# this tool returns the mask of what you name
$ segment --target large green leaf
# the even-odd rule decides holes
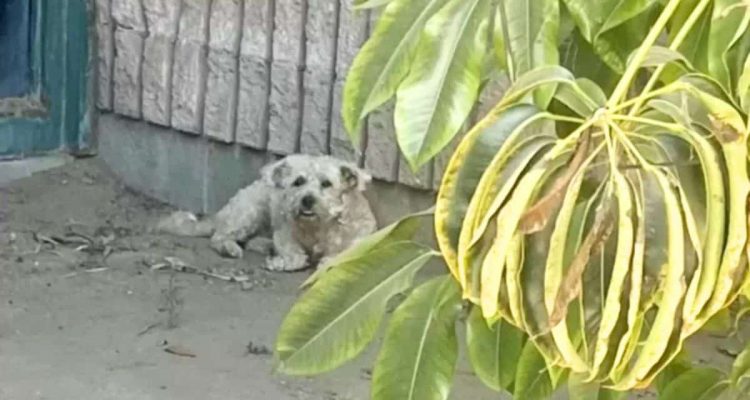
[[[750,112],[750,54],[748,54],[744,63],[743,69],[740,74],[737,83],[735,91],[737,97],[739,102],[742,109],[746,114]]]
[[[626,22],[605,31],[600,32],[592,44],[595,51],[602,59],[606,63],[614,70],[619,72],[623,72],[627,66],[627,59],[628,55],[640,46],[653,23],[655,19],[656,13],[651,12],[655,8],[647,8],[642,12],[637,14]]]
[[[508,58],[507,49],[505,43],[504,30],[501,9],[499,5],[496,5],[493,12],[493,17],[492,42],[496,60],[499,68],[503,70],[507,70],[508,64]]]
[[[516,374],[516,369],[523,347],[525,334],[503,320],[497,322],[490,328],[478,307],[473,307],[467,323],[467,342],[469,357],[475,373],[485,385],[494,390],[510,389]]]
[[[676,357],[657,377],[654,385],[658,393],[663,393],[670,384],[678,377],[692,368],[692,364],[684,352]]]
[[[747,28],[750,21],[750,9],[746,5],[737,7],[743,3],[743,0],[715,0],[711,22],[711,27],[708,36],[708,69],[712,77],[716,79],[725,89],[732,89],[731,81],[730,66],[728,63],[727,54],[734,44],[735,45]]]
[[[678,49],[697,69],[704,72],[708,72],[708,61],[707,57],[708,39],[708,34],[711,24],[711,14],[710,10],[703,12]],[[693,11],[701,0],[682,0],[674,14],[668,26],[669,35],[668,36],[669,42],[672,43],[680,29],[684,26]]]
[[[672,381],[660,395],[658,400],[713,400],[718,398],[718,395],[725,391],[728,384],[724,379],[723,375],[720,371],[710,368],[694,368],[685,372]]]
[[[641,13],[655,3],[657,0],[606,0],[598,1],[576,0],[563,0],[563,1],[576,23],[581,33],[589,43],[593,43],[597,36],[603,32],[614,28],[620,25]]]
[[[393,296],[406,290],[411,286],[414,275],[435,253],[428,248],[411,242],[397,242],[383,246],[358,258],[349,260],[326,273],[294,305],[282,323],[275,347],[280,371],[288,374],[303,375],[321,373],[335,368],[359,354],[373,338],[385,312],[387,302]]]
[[[602,0],[598,1],[576,0],[563,0],[563,1],[576,23],[582,36],[588,41],[607,64],[613,69],[621,72],[624,68],[625,57],[638,45],[649,29],[644,20],[639,18],[657,2],[656,0]]]
[[[455,328],[456,319],[461,306],[461,302],[457,283],[449,276],[439,276],[416,288],[396,310],[389,324],[381,351],[375,364],[372,385],[372,400],[402,399],[407,400],[439,400],[448,398],[455,368],[458,350]]]
[[[578,78],[574,84],[570,85],[560,85],[555,94],[555,98],[565,105],[577,114],[583,117],[591,117],[599,108],[604,107],[606,101],[606,97],[602,89],[594,82],[585,78]]]
[[[546,65],[557,65],[559,61],[558,40],[558,32],[560,20],[559,0],[502,0],[499,5],[502,24],[505,34],[505,45],[507,49],[509,69],[511,78],[514,81],[527,72]],[[554,87],[539,89],[535,94],[535,102],[542,109],[546,109],[554,92]]]
[[[617,82],[618,75],[596,54],[591,44],[585,40],[577,28],[564,43],[561,50],[561,64],[568,69],[575,72],[577,77],[582,78],[586,78],[596,83],[607,93],[611,92],[614,88]]]
[[[357,54],[348,72],[343,95],[342,116],[347,131],[355,142],[359,141],[363,119],[367,114],[390,99],[395,93],[399,85],[408,74],[419,41],[419,37],[427,20],[449,0],[392,0],[383,11],[371,36]]]
[[[551,376],[544,358],[535,346],[533,341],[528,341],[524,347],[518,364],[515,381],[514,400],[548,400],[552,394],[554,389]]]
[[[423,30],[413,64],[408,75],[398,89],[394,119],[399,147],[414,171],[444,148],[462,127],[472,109],[477,98],[481,80],[482,65],[487,48],[490,0],[451,1],[430,19]]]
[[[319,266],[315,272],[300,286],[304,289],[318,280],[321,275],[336,266],[360,258],[370,252],[390,243],[402,241],[407,241],[412,239],[426,218],[434,215],[434,207],[423,211],[408,215],[390,225],[385,227],[362,239],[356,244],[340,253],[324,265]]]
[[[732,384],[738,389],[750,391],[750,343],[737,357],[735,360],[729,377]]]
[[[568,387],[569,399],[574,400],[624,400],[628,393],[612,391],[602,387],[599,383],[593,382],[586,382],[583,375],[579,374],[572,374],[568,381]]]

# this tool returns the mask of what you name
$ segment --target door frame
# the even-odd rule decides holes
[[[55,151],[65,151],[75,154],[86,154],[92,152],[92,124],[93,108],[90,101],[93,88],[91,76],[93,58],[90,53],[91,25],[90,1],[84,0],[28,0],[31,5],[32,12],[31,79],[31,93],[23,98],[0,100],[6,102],[16,102],[11,113],[0,114],[0,159],[17,158]]]

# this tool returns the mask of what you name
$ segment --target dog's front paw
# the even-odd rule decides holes
[[[286,263],[283,258],[279,257],[270,257],[266,259],[265,268],[270,271],[276,271],[274,272],[282,271],[287,271]]]
[[[308,266],[306,257],[301,256],[299,257],[287,257],[275,256],[267,258],[265,268],[270,271],[279,271],[290,272],[302,270]]]
[[[237,259],[242,258],[243,254],[243,249],[239,245],[239,244],[233,241],[225,240],[227,241],[216,242],[212,242],[212,246],[219,254],[223,256]]]

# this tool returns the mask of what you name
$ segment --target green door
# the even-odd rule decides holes
[[[90,114],[88,104],[88,75],[89,71],[88,16],[86,0],[1,0],[0,5],[0,158],[17,158],[35,154],[59,150],[75,153],[86,153],[90,146]]]

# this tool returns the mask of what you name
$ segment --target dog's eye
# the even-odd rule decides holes
[[[306,179],[304,177],[300,176],[301,177],[297,177],[292,184],[295,187],[299,187],[305,184],[306,183]]]
[[[323,180],[321,183],[322,188],[330,188],[332,185],[332,183],[328,180]]]

